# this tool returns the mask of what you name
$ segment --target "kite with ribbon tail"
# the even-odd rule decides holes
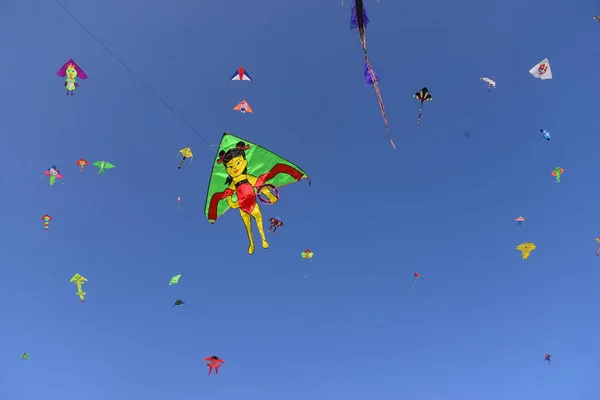
[[[420,101],[420,106],[418,118],[417,123],[418,124],[420,123],[422,115],[422,108],[424,103],[432,100],[432,97],[427,87],[423,87],[422,89],[416,92],[413,96],[416,99]]]

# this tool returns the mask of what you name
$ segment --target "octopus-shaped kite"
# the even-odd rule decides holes
[[[189,159],[193,160],[193,155],[192,151],[190,147],[185,147],[187,148],[180,149],[177,156],[179,155],[179,152],[182,156],[182,158],[178,166],[178,169],[181,169],[185,160],[189,158]],[[191,166],[191,162],[193,161],[189,161]]]
[[[521,251],[523,260],[527,260],[531,252],[532,251],[536,249],[536,247],[534,243],[522,243],[516,247],[516,251],[517,250]]]
[[[88,78],[86,74],[71,58],[58,70],[57,75],[66,78],[64,85],[67,91],[66,93],[67,97],[69,94],[74,95],[74,91],[79,85],[76,80],[76,78],[84,79]]]

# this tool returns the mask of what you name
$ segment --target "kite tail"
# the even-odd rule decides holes
[[[600,247],[598,247],[596,254],[596,256],[599,256],[600,251]]]
[[[516,233],[518,234],[519,229],[521,225],[517,225]]]
[[[304,279],[307,279],[308,273],[308,266],[309,265],[305,264],[305,270]]]
[[[411,287],[411,290],[415,287],[417,283],[417,279],[415,279]]]
[[[186,158],[184,155],[178,166],[178,169],[181,169],[185,160],[186,160]]]
[[[420,124],[420,122],[422,115],[422,106],[419,111],[418,120],[417,119],[417,124]]]
[[[393,148],[396,150],[396,146],[389,132],[389,127],[387,119],[387,115],[377,80],[367,55],[365,55],[365,61],[367,65],[369,73],[373,82],[373,86],[375,90],[378,100],[383,121],[386,128],[386,133],[388,134],[388,138]]]
[[[49,228],[49,222],[45,222],[44,225],[45,230],[47,231]]]

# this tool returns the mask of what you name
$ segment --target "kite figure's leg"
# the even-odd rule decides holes
[[[255,204],[255,206],[252,211],[251,215],[253,216],[256,221],[257,226],[262,240],[262,247],[266,249],[270,246],[269,245],[266,239],[263,224],[262,214],[258,205],[259,204]]]
[[[219,373],[219,365],[216,365],[215,368],[215,372],[217,376]]]
[[[208,369],[208,375],[211,375],[213,367],[212,365],[208,364],[207,363]]]
[[[244,211],[240,209],[240,214],[246,229],[247,234],[249,242],[248,253],[250,255],[254,253],[255,247],[254,241],[252,233],[251,218],[249,214]]]

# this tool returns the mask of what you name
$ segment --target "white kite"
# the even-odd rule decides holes
[[[492,78],[485,77],[481,77],[480,80],[487,84],[488,90],[489,88],[488,92],[492,90],[490,89],[495,89],[496,87],[496,83],[494,80],[494,76],[490,77]]]
[[[546,58],[540,62],[530,69],[529,73],[534,77],[543,80],[552,79],[552,73],[548,58]]]

